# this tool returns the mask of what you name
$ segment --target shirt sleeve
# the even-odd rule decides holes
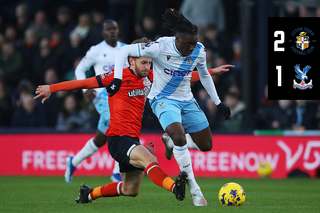
[[[123,68],[127,59],[129,56],[136,57],[148,57],[153,58],[157,57],[160,53],[160,49],[159,44],[158,42],[152,42],[148,43],[141,43],[123,46],[118,51],[115,63],[115,71],[114,78],[122,79],[122,76]]]
[[[214,83],[210,74],[207,68],[206,63],[206,54],[203,48],[202,47],[201,53],[202,51],[201,57],[199,57],[199,61],[196,67],[198,71],[201,83],[208,93],[211,98],[215,104],[216,105],[220,104],[221,102],[221,101],[217,93]]]
[[[95,63],[94,58],[94,51],[92,46],[90,49],[91,50],[88,50],[85,56],[86,57],[83,57],[81,61],[76,68],[75,72],[75,76],[77,80],[81,80],[86,79],[86,71],[90,69]],[[83,89],[83,92],[86,92],[87,89]]]
[[[86,89],[99,88],[100,86],[100,85],[97,79],[97,75],[96,77],[92,77],[87,79],[79,80],[67,81],[55,84],[49,85],[51,93],[54,93],[60,91],[64,91],[82,89]]]

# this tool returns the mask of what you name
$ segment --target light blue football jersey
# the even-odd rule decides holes
[[[83,58],[78,66],[82,66],[84,69],[81,70],[89,70],[92,66],[94,67],[95,75],[99,75],[105,73],[111,73],[110,71],[114,68],[116,57],[117,52],[119,48],[127,44],[118,41],[116,47],[113,47],[109,45],[104,41],[103,41],[98,44],[91,47]],[[95,89],[96,93],[96,98],[93,102],[96,102],[96,99],[102,98],[107,95],[105,88],[97,88]],[[76,78],[79,79],[85,79],[85,74],[77,75],[76,73]],[[125,67],[129,66],[127,62],[124,67]]]
[[[189,56],[183,57],[177,49],[175,45],[175,37],[163,37],[154,42],[143,44],[137,44],[137,50],[140,56],[149,57],[153,57],[153,84],[150,92],[148,96],[149,99],[155,98],[166,97],[178,100],[189,100],[193,98],[190,85],[190,81],[194,68],[197,67],[203,69],[206,67],[206,56],[204,46],[199,42],[197,43],[193,52]]]

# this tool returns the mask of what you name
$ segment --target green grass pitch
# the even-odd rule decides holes
[[[224,212],[273,212],[286,213],[309,212],[320,213],[320,179],[264,179],[196,178],[208,203],[208,207],[194,207],[187,187],[186,199],[180,202],[176,201],[175,196],[169,192],[155,185],[148,177],[144,177],[139,195],[135,198],[129,197],[101,198],[89,204],[75,204],[74,200],[78,195],[79,186],[84,183],[92,187],[104,185],[110,182],[110,177],[74,177],[71,184],[66,184],[63,177],[0,177],[0,212],[9,213],[21,212],[34,213],[42,212],[47,213],[55,212],[84,213],[106,212],[111,213],[125,212],[132,213],[162,212],[187,213],[213,212],[217,213]],[[218,193],[221,186],[228,182],[236,182],[243,186],[247,194],[245,202],[243,206],[229,206],[225,207],[220,204],[218,200]]]

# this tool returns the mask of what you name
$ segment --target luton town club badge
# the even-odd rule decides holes
[[[302,72],[300,69],[300,65],[295,65],[295,72],[298,74],[295,77],[301,80],[301,81],[302,82],[298,83],[294,80],[293,81],[294,85],[293,86],[294,89],[298,88],[299,89],[304,90],[308,88],[310,89],[314,86],[312,86],[312,82],[311,78],[308,84],[307,82],[306,84],[305,79],[308,79],[307,74],[307,73],[311,68],[312,67],[308,65],[302,69],[304,70]]]
[[[309,46],[309,36],[306,36],[306,32],[300,32],[299,36],[295,37],[297,38],[296,45],[297,48],[303,51],[304,50],[308,48]]]

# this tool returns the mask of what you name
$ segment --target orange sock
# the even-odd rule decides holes
[[[157,163],[151,163],[151,164],[147,166],[146,170],[148,175],[153,182],[157,185],[166,189],[172,192],[172,189],[175,183],[159,166]]]
[[[94,188],[92,192],[90,194],[92,200],[94,200],[101,197],[113,197],[122,195],[121,189],[122,185],[122,182],[113,182],[106,185],[99,187]]]

